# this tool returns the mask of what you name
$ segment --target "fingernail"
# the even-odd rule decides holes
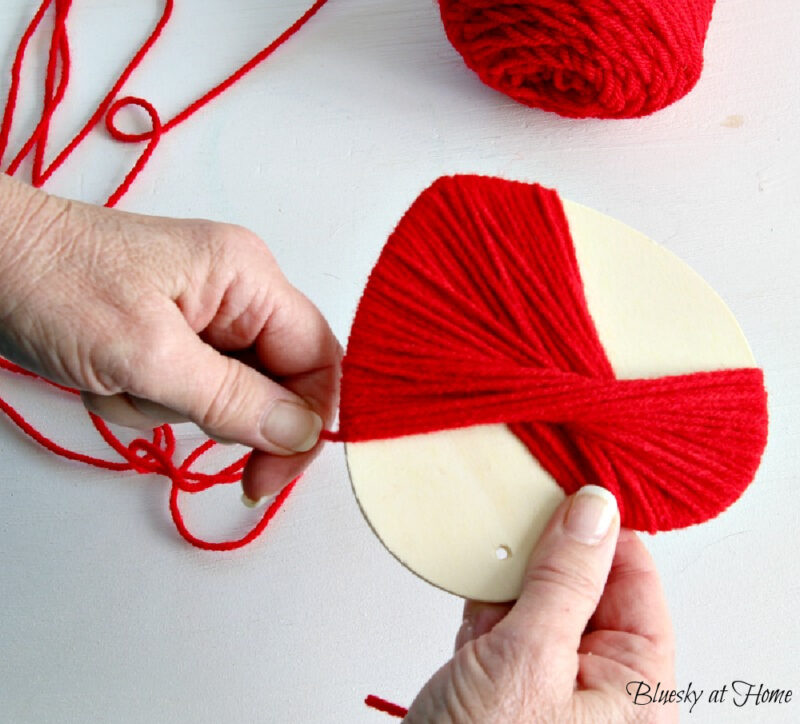
[[[610,528],[617,511],[617,505],[615,497],[607,489],[593,485],[588,485],[579,489],[574,496],[566,514],[564,525],[565,531],[575,539],[584,544],[594,545],[604,539]]]
[[[305,452],[311,449],[317,443],[323,424],[319,415],[309,408],[284,400],[278,400],[270,408],[262,424],[262,434],[268,441],[277,446],[293,452]]]
[[[276,496],[275,494],[271,495],[263,496],[255,500],[251,499],[244,493],[242,493],[241,498],[243,504],[247,507],[252,509],[260,507],[273,500]]]

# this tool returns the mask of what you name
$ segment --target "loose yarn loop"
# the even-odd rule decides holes
[[[196,448],[179,464],[175,464],[176,441],[172,428],[167,424],[154,429],[152,440],[138,438],[125,445],[110,430],[104,421],[92,413],[88,413],[92,423],[103,439],[124,461],[111,461],[70,450],[51,440],[32,425],[11,405],[0,397],[0,410],[24,433],[44,448],[61,457],[98,468],[119,472],[131,471],[141,474],[159,474],[171,480],[169,508],[172,519],[180,535],[195,547],[207,550],[220,551],[235,550],[255,540],[265,529],[293,489],[296,480],[289,484],[275,499],[255,526],[239,539],[217,542],[206,541],[193,535],[185,524],[179,505],[179,493],[198,493],[216,485],[234,483],[241,479],[241,473],[249,454],[243,456],[228,466],[212,474],[193,470],[192,466],[217,443],[210,439]],[[38,376],[0,357],[0,368],[16,374],[37,378]],[[70,394],[77,395],[75,390],[44,380],[49,384]]]
[[[439,0],[440,12],[448,38],[467,64],[484,83],[524,104],[571,117],[626,118],[644,116],[668,106],[688,93],[699,79],[703,64],[703,47],[715,0]]]
[[[14,175],[32,151],[31,180],[34,186],[41,187],[103,119],[109,135],[122,143],[147,143],[134,165],[105,203],[105,207],[114,207],[129,189],[151,157],[163,135],[182,123],[260,64],[302,27],[328,0],[318,0],[286,30],[229,76],[163,124],[156,109],[148,100],[132,96],[118,97],[121,89],[161,35],[172,15],[175,0],[166,0],[162,14],[150,34],[113,84],[110,90],[75,137],[45,166],[45,158],[51,122],[57,109],[66,96],[71,69],[67,22],[72,0],[43,0],[20,39],[11,68],[11,81],[0,127],[0,162],[7,150],[19,92],[22,67],[28,46],[49,10],[53,7],[53,21],[43,93],[43,105],[39,121],[5,170],[8,175]],[[110,461],[69,450],[42,434],[9,403],[0,396],[0,410],[23,432],[52,453],[68,459],[102,469],[161,475],[171,480],[169,503],[170,514],[180,535],[193,546],[207,550],[233,550],[246,545],[260,536],[290,494],[297,480],[285,487],[250,531],[239,539],[209,543],[188,531],[179,506],[180,492],[197,493],[219,484],[239,482],[248,454],[213,474],[195,471],[193,467],[215,443],[209,440],[197,447],[180,463],[175,462],[175,436],[169,424],[155,429],[151,440],[138,438],[126,445],[115,436],[101,418],[90,413],[91,422],[109,447],[121,457],[122,461]],[[150,130],[132,135],[117,128],[114,122],[118,112],[129,105],[143,109],[150,119]],[[19,375],[37,376],[0,357],[0,369]],[[74,396],[77,391],[58,385],[53,386]]]
[[[743,368],[646,379],[616,379],[588,309],[566,216],[557,193],[539,186],[479,176],[441,177],[414,202],[388,240],[370,276],[354,319],[343,367],[338,440],[355,441],[382,439],[481,424],[506,423],[568,495],[586,484],[601,484],[617,496],[623,526],[652,532],[691,525],[715,516],[739,497],[756,472],[767,437],[766,394],[760,369]]]

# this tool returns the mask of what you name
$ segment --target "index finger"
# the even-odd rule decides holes
[[[273,379],[287,389],[302,397],[322,419],[326,429],[331,426],[338,404],[338,391],[342,350],[323,315],[307,297],[287,282],[277,290],[272,312],[256,339],[254,344],[258,365]],[[276,493],[304,470],[318,453],[322,445],[321,441],[310,451],[285,458],[254,450],[243,471],[242,486],[247,497],[254,500]]]
[[[319,309],[298,289],[286,282],[276,290],[271,315],[255,339],[255,351],[260,364],[270,377],[306,400],[323,419],[326,425],[331,424],[338,401],[338,388],[342,348]]]
[[[645,637],[658,646],[671,645],[673,636],[671,622],[660,578],[652,557],[638,536],[632,530],[622,529],[620,534],[612,565],[603,594],[586,630],[608,630],[621,631]]]

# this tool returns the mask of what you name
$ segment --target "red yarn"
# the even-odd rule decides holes
[[[369,707],[396,717],[399,718],[405,717],[408,712],[406,708],[399,706],[379,697],[373,695],[369,695],[365,699],[364,703]]]
[[[766,440],[766,399],[760,370],[744,369],[635,381],[615,380],[588,313],[563,211],[553,191],[496,180],[466,177],[440,180],[415,203],[388,242],[361,301],[345,359],[341,432],[323,434],[328,439],[370,439],[504,420],[569,493],[586,482],[601,482],[618,495],[625,525],[653,530],[690,524],[714,515],[735,500],[753,476]],[[625,12],[611,23],[605,2],[585,2],[581,12],[567,2],[495,3],[439,0],[448,36],[484,81],[523,102],[567,115],[613,117],[644,115],[675,101],[695,84],[702,65],[702,47],[713,1],[696,2],[694,15],[678,6],[669,25],[666,2],[617,3]],[[165,123],[146,99],[116,96],[168,24],[175,0],[166,0],[161,19],[84,126],[46,168],[44,160],[51,121],[68,88],[70,65],[67,19],[72,0],[43,0],[20,40],[11,71],[11,82],[0,129],[0,161],[8,145],[26,47],[52,5],[55,9],[40,120],[5,172],[12,176],[33,149],[32,183],[41,187],[104,117],[109,134],[122,142],[148,142],[133,167],[105,204],[112,208],[128,190],[150,158],[163,134],[186,120],[263,61],[307,22],[327,0],[318,0],[293,25],[231,75]],[[168,424],[154,430],[152,440],[136,439],[125,446],[95,414],[89,417],[102,437],[125,461],[111,461],[68,450],[42,434],[1,397],[0,411],[41,446],[62,457],[103,469],[165,475],[171,479],[169,508],[179,534],[192,545],[209,550],[233,550],[258,538],[297,483],[285,487],[250,533],[237,540],[210,543],[194,536],[186,527],[178,505],[179,494],[239,480],[247,455],[212,475],[191,470],[193,464],[215,444],[209,439],[176,465],[174,433]],[[139,105],[150,117],[151,129],[143,134],[127,134],[114,127],[115,114],[126,105]],[[372,695],[365,699],[366,705],[400,718],[408,710]],[[624,55],[609,41],[650,41]],[[0,368],[19,375],[37,376],[0,357]],[[681,40],[670,32],[691,30],[684,45],[667,47],[666,41]],[[543,57],[559,57],[547,68]],[[547,15],[565,9],[564,19]],[[534,21],[523,14],[536,9]],[[645,21],[634,29],[629,20]]]
[[[688,93],[700,78],[703,62],[703,47],[715,0],[439,0],[441,16],[449,40],[484,83],[524,104],[570,117],[627,118],[647,115],[668,106]]]
[[[715,516],[739,497],[756,472],[767,437],[766,394],[761,370],[748,368],[721,370],[648,379],[616,379],[590,316],[566,217],[557,193],[538,186],[475,175],[437,179],[412,205],[390,237],[372,271],[355,315],[343,367],[338,440],[371,440],[488,423],[506,423],[568,495],[586,484],[601,484],[617,496],[623,526],[652,532],[690,525]]]
[[[42,113],[34,129],[6,169],[8,175],[15,174],[24,160],[33,151],[31,181],[36,186],[42,186],[99,123],[103,118],[110,136],[121,142],[148,142],[130,171],[104,205],[114,207],[128,190],[150,158],[162,136],[190,117],[261,63],[305,24],[328,0],[318,0],[295,22],[273,41],[224,80],[163,124],[155,107],[145,99],[128,96],[116,98],[131,74],[140,64],[169,22],[175,0],[166,0],[162,14],[153,30],[113,84],[109,92],[74,138],[45,166],[44,160],[52,118],[66,94],[71,70],[67,22],[72,0],[43,0],[20,39],[11,70],[11,81],[0,128],[0,162],[7,149],[19,90],[21,72],[27,48],[49,9],[54,8],[47,69],[44,83]],[[0,397],[0,410],[26,434],[39,444],[61,457],[108,470],[164,475],[171,480],[169,504],[171,516],[180,535],[193,546],[208,550],[232,550],[248,544],[260,535],[283,504],[297,481],[284,488],[251,531],[239,539],[219,542],[208,542],[194,536],[186,527],[178,503],[180,492],[196,493],[218,484],[239,482],[247,455],[212,475],[196,471],[191,468],[215,443],[210,440],[199,446],[180,463],[174,462],[175,438],[170,425],[164,425],[154,430],[152,440],[136,439],[126,446],[110,430],[101,418],[90,414],[91,421],[107,444],[121,457],[123,461],[110,461],[69,450],[42,434],[9,403]],[[137,134],[128,134],[116,128],[113,120],[120,109],[131,105],[139,106],[149,115],[151,127],[148,132]],[[0,357],[0,368],[16,374],[37,376]],[[73,395],[78,392],[59,385],[54,386]]]

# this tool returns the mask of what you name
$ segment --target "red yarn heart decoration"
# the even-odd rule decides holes
[[[524,104],[570,117],[627,118],[647,115],[668,106],[688,93],[699,79],[703,65],[703,48],[715,0],[439,0],[440,11],[448,39],[485,84]]]
[[[767,407],[762,370],[752,368],[726,369],[648,379],[616,379],[588,310],[568,223],[558,194],[541,186],[477,176],[458,176],[438,179],[411,206],[387,242],[369,279],[354,320],[343,367],[338,440],[359,441],[389,438],[481,424],[506,423],[568,495],[586,484],[600,484],[616,494],[623,526],[652,532],[691,525],[712,518],[735,501],[754,477],[767,439]]]

